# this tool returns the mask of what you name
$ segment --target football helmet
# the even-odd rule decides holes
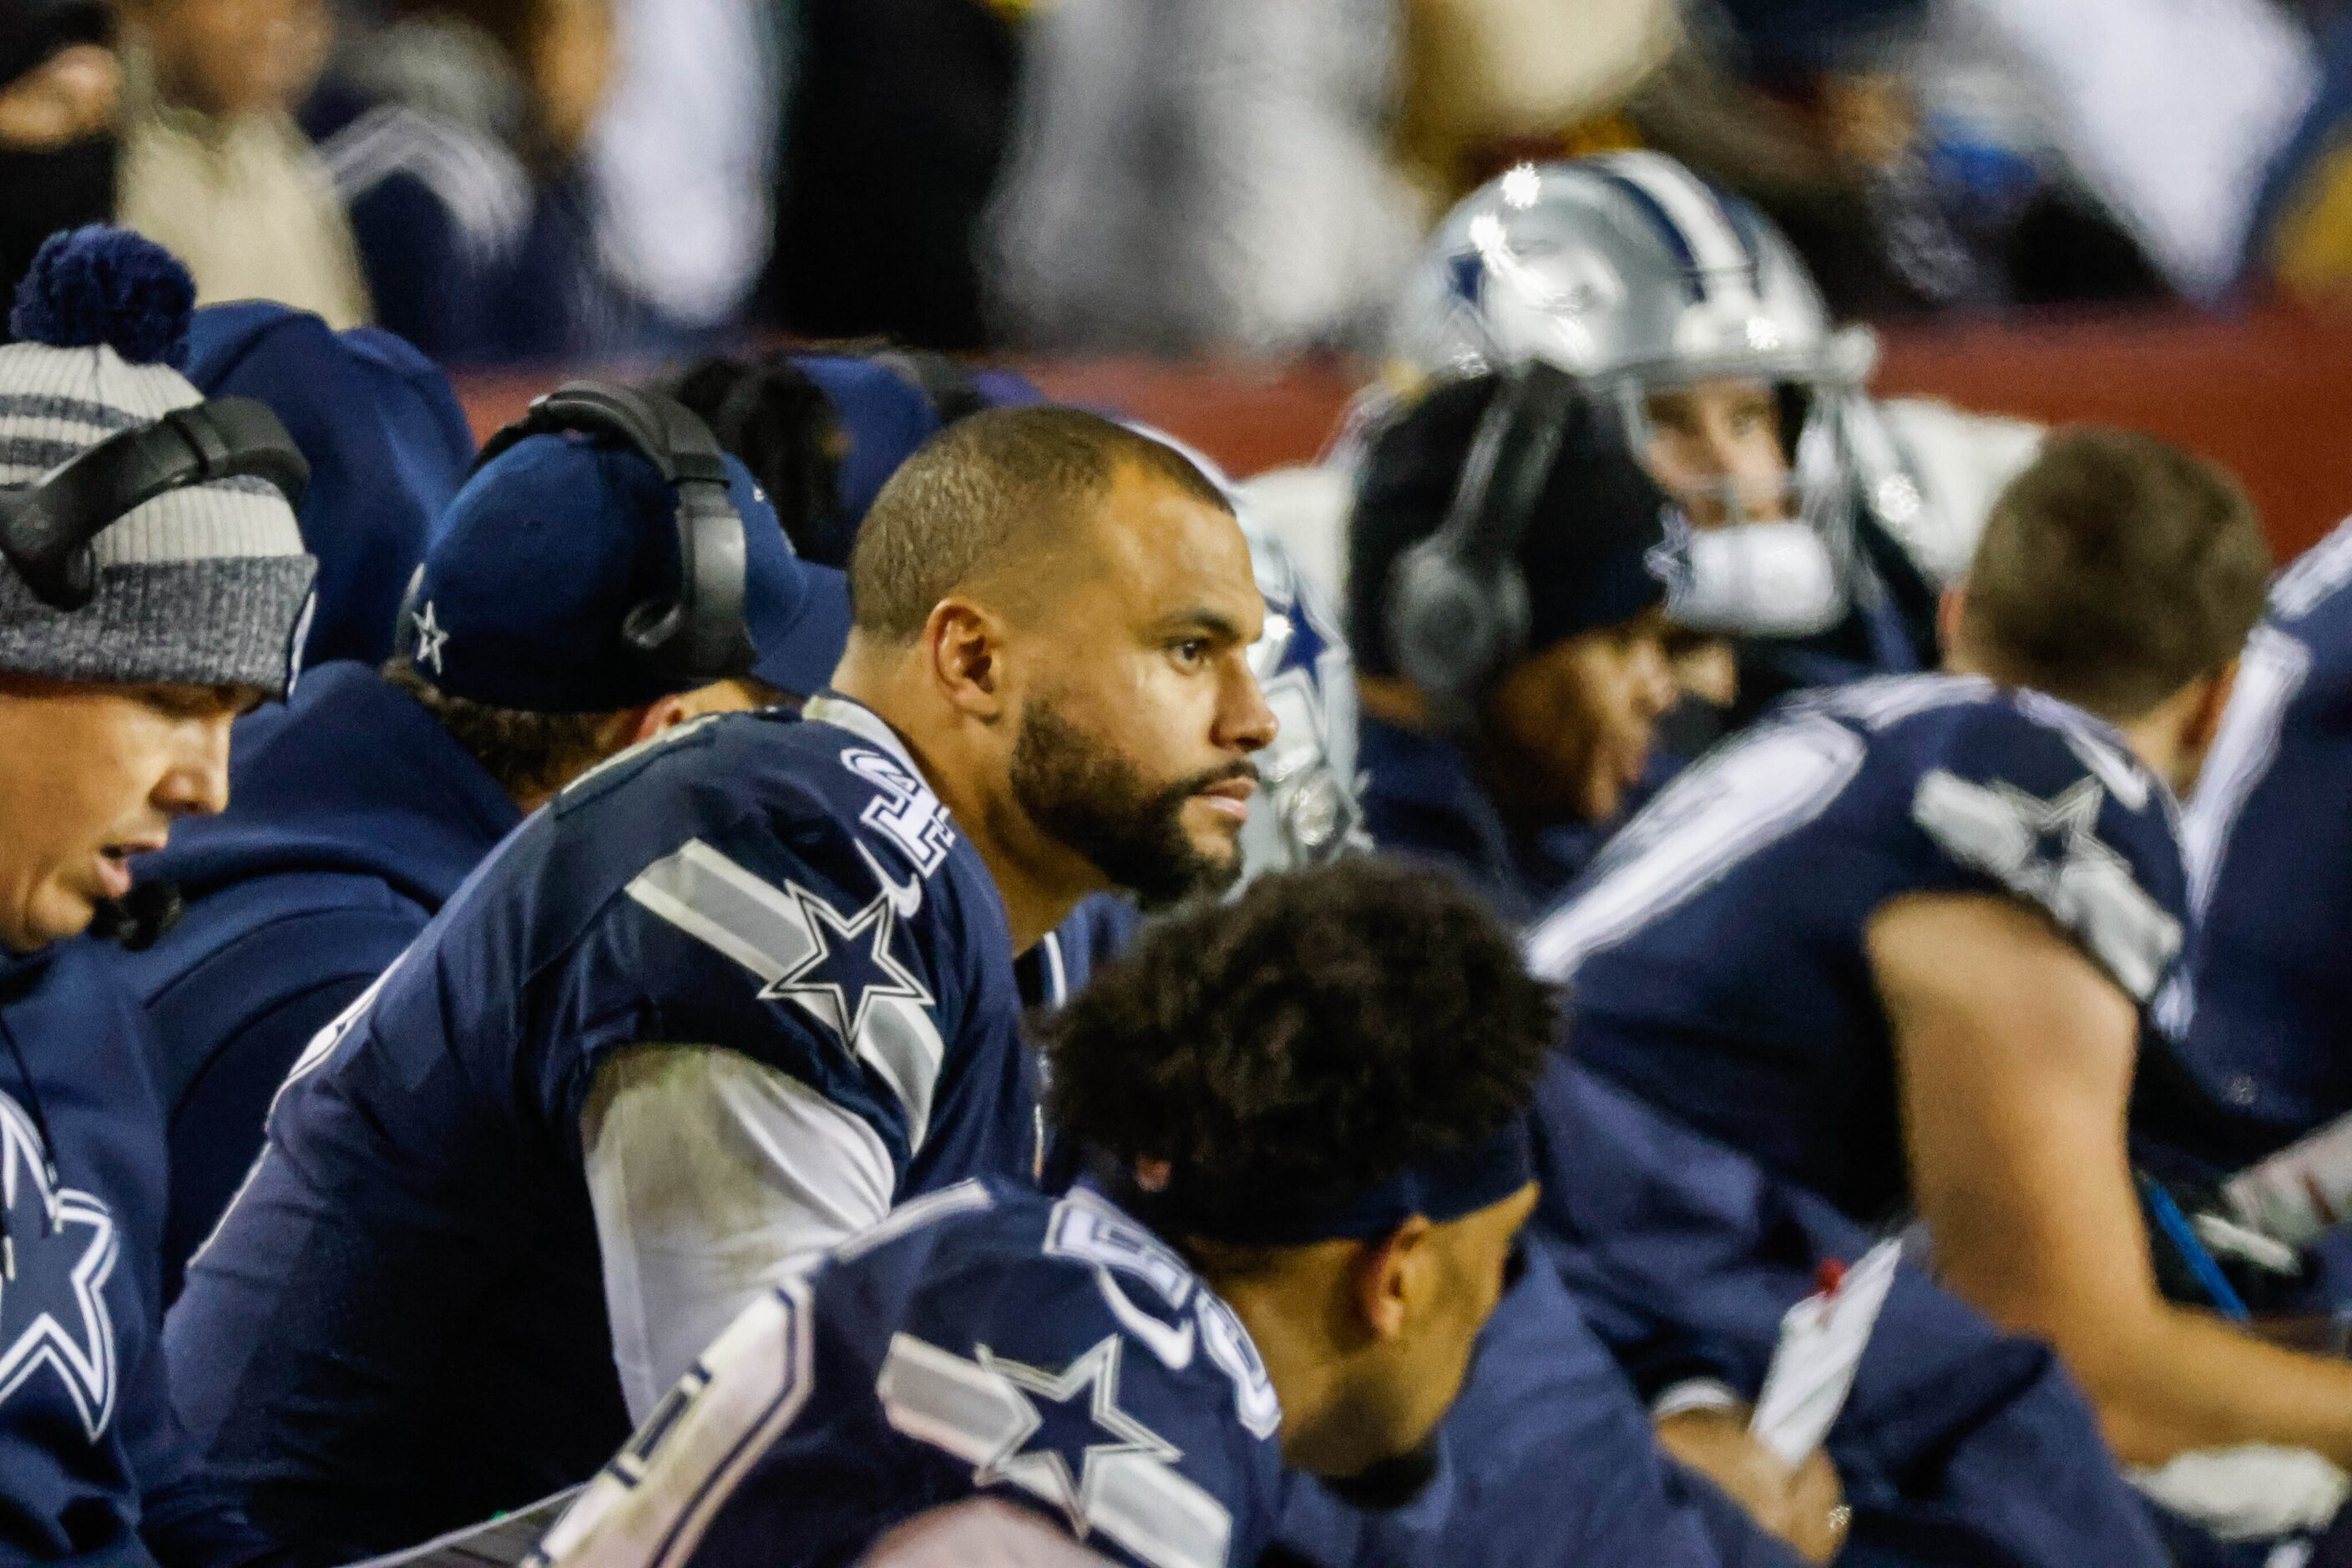
[[[1576,374],[1617,401],[1637,451],[1651,444],[1650,394],[1726,378],[1761,382],[1776,391],[1789,477],[1779,516],[1812,524],[1842,569],[1848,556],[1855,500],[1906,521],[1920,504],[1916,487],[1897,471],[1873,485],[1856,458],[1854,430],[1871,421],[1864,387],[1877,360],[1877,341],[1866,327],[1835,327],[1802,261],[1769,218],[1658,153],[1638,152],[1515,167],[1467,196],[1438,226],[1391,321],[1391,366],[1406,383],[1470,374],[1541,359]],[[1724,485],[1723,514],[1732,521],[1760,522],[1755,500]]]

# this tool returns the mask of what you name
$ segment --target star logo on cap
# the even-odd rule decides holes
[[[416,643],[414,661],[419,665],[429,664],[436,675],[443,674],[443,651],[449,635],[438,626],[434,604],[427,600],[416,617],[415,626]]]

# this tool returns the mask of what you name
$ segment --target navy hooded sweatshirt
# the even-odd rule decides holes
[[[159,1104],[150,1078],[145,1025],[133,1003],[92,958],[95,943],[0,962],[0,1562],[59,1561],[80,1564],[207,1568],[254,1561],[268,1548],[239,1514],[195,1481],[192,1451],[172,1415],[163,1367],[157,1259],[166,1184]]]
[[[307,673],[289,701],[239,721],[233,739],[229,810],[180,826],[142,874],[175,884],[186,904],[182,920],[144,952],[102,950],[151,1016],[159,1055],[156,1075],[169,1129],[172,1182],[163,1249],[165,1301],[176,1295],[184,1261],[217,1220],[260,1148],[267,1107],[302,1047],[394,959],[521,815],[494,780],[415,700],[362,664],[337,661]]]

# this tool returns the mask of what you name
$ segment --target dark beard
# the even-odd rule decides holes
[[[1128,761],[1063,719],[1054,708],[1040,702],[1026,711],[1012,759],[1010,782],[1015,802],[1045,832],[1087,860],[1115,886],[1127,889],[1148,910],[1223,890],[1236,880],[1242,868],[1238,843],[1228,858],[1202,852],[1186,834],[1180,814],[1192,794],[1230,778],[1255,777],[1255,765],[1244,760],[1157,789],[1147,784]]]

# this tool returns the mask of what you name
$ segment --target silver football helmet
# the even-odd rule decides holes
[[[1576,374],[1617,403],[1637,451],[1650,447],[1649,395],[1723,378],[1762,382],[1780,393],[1789,479],[1780,516],[1811,524],[1843,569],[1860,477],[1850,430],[1865,416],[1864,389],[1878,352],[1868,328],[1835,328],[1802,261],[1769,219],[1662,154],[1642,152],[1515,167],[1466,197],[1438,227],[1393,319],[1390,345],[1394,367],[1407,379],[1453,378],[1542,359]],[[1723,514],[1733,521],[1760,522],[1753,500],[1724,486]],[[1899,509],[1907,500],[1892,486],[1885,501]]]
[[[1242,832],[1244,878],[1318,865],[1369,846],[1356,792],[1357,710],[1352,658],[1327,609],[1281,542],[1244,516],[1243,521],[1266,614],[1263,634],[1248,651],[1251,667],[1281,727],[1275,741],[1256,756],[1262,791]]]

